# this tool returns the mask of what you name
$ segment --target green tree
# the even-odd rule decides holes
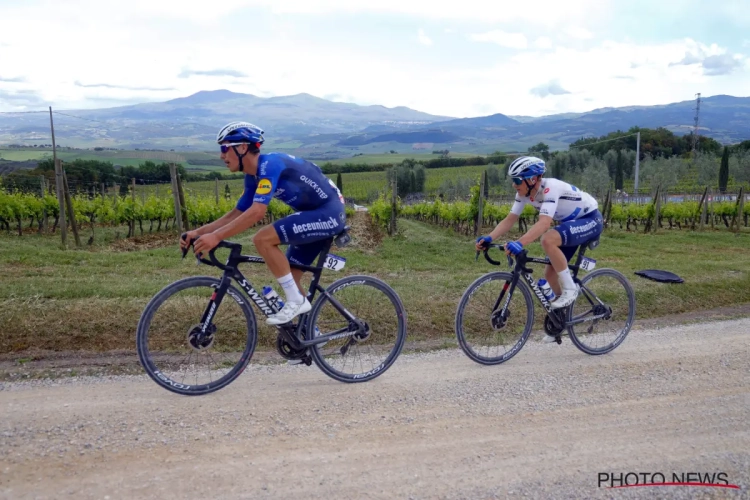
[[[549,146],[542,142],[540,142],[535,145],[528,148],[528,153],[532,154],[537,153],[541,154],[541,155],[545,161],[548,161],[550,157],[549,150]]]
[[[387,178],[390,184],[395,176],[397,183],[397,192],[398,196],[404,196],[410,193],[416,193],[423,192],[425,179],[424,166],[418,164],[413,160],[407,159],[400,164],[393,167],[387,171]]]
[[[722,156],[719,173],[719,189],[722,193],[726,192],[729,176],[729,148],[725,145]]]
[[[487,178],[488,186],[495,186],[501,183],[501,179],[500,168],[496,165],[489,165],[486,170],[487,174]]]
[[[618,149],[617,152],[616,162],[615,183],[615,189],[622,190],[624,183],[624,161],[622,151]]]
[[[605,195],[610,183],[610,177],[606,163],[602,160],[597,159],[593,159],[589,165],[584,170],[581,184],[582,188],[595,197],[599,198],[603,198]]]

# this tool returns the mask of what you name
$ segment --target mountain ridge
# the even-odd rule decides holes
[[[426,113],[403,106],[363,105],[333,101],[306,93],[283,96],[263,97],[222,89],[198,91],[190,95],[163,101],[97,109],[65,111],[54,115],[57,142],[77,147],[116,147],[128,149],[214,150],[216,130],[231,120],[248,120],[264,129],[268,147],[298,154],[344,157],[356,153],[380,152],[408,148],[414,151],[433,148],[480,153],[487,153],[497,150],[522,150],[540,141],[548,143],[552,149],[560,149],[583,137],[597,137],[618,130],[627,130],[634,126],[653,128],[664,127],[682,135],[693,130],[695,100],[688,100],[651,106],[643,105],[598,108],[578,113],[563,113],[536,117],[499,114],[459,118]],[[750,138],[750,98],[720,94],[701,98],[699,132],[725,143],[739,142]],[[0,114],[0,144],[31,144],[35,142],[49,143],[49,119],[42,114],[19,114]]]

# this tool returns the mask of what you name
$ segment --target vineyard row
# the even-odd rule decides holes
[[[478,212],[476,201],[473,196],[472,201],[447,203],[439,201],[418,203],[407,205],[397,202],[396,213],[397,217],[409,218],[445,227],[449,227],[460,233],[468,235],[473,231]],[[608,218],[608,228],[616,224],[621,228],[637,230],[640,224],[644,226],[655,217],[655,208],[653,204],[644,205],[630,204],[621,205],[613,203]],[[660,207],[659,227],[665,227],[681,229],[692,226],[693,222],[700,223],[699,203],[694,201],[666,203]],[[703,222],[709,225],[730,227],[733,219],[737,214],[738,208],[736,202],[717,202],[707,209],[706,217]],[[484,200],[482,214],[482,226],[493,227],[508,215],[511,205],[493,205]],[[383,227],[387,227],[390,221],[392,211],[390,202],[381,196],[372,206],[370,210],[375,220]],[[532,206],[526,205],[519,220],[519,229],[525,231],[538,220],[538,213]],[[750,205],[745,205],[740,218],[745,227],[748,227],[748,219],[750,215]]]
[[[143,235],[145,222],[149,224],[148,232],[166,230],[175,225],[175,212],[173,199],[169,191],[166,196],[158,197],[153,194],[141,197],[121,196],[92,196],[80,194],[71,197],[75,221],[79,226],[86,225],[93,231],[95,225],[116,226],[127,224],[130,228],[128,237],[135,235],[135,222]],[[53,233],[60,223],[58,199],[49,193],[43,197],[26,193],[8,193],[0,191],[0,228],[10,231],[12,226],[22,235],[23,226],[31,227],[36,223],[42,232],[45,212]],[[189,224],[191,228],[197,227],[216,220],[235,206],[234,200],[220,197],[217,202],[214,196],[208,195],[189,196],[186,201]],[[273,198],[270,204],[264,223],[272,222],[277,219],[293,213],[292,208]],[[347,216],[353,216],[353,210],[347,207]]]

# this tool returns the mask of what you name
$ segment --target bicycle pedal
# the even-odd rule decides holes
[[[562,341],[560,334],[555,337],[555,342],[559,345],[561,345]]]

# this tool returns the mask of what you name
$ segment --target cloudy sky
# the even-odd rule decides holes
[[[511,2],[495,0],[207,0],[0,0],[0,111],[98,108],[182,97],[201,90],[225,89],[267,97],[304,92],[327,99],[365,104],[402,105],[430,113],[458,117],[478,116],[498,113],[533,116],[611,106],[660,104],[718,94],[750,96],[750,11],[745,0],[556,0]]]

